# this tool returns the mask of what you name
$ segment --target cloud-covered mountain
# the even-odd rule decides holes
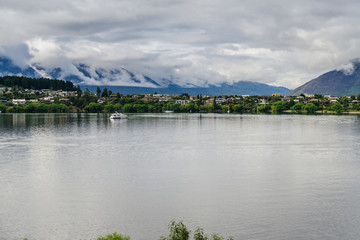
[[[122,67],[116,68],[103,68],[90,66],[82,63],[70,63],[72,64],[71,68],[67,67],[66,70],[60,67],[50,68],[46,68],[39,64],[34,64],[23,67],[18,66],[9,58],[0,55],[0,76],[13,75],[19,75],[34,78],[44,77],[54,79],[61,79],[71,81],[75,84],[85,84],[83,83],[98,85],[106,85],[115,86],[117,85],[145,87],[159,87],[160,85],[152,79],[141,74],[135,74]]]
[[[360,94],[360,60],[357,59],[335,70],[326,73],[318,77],[291,91],[288,95],[306,94],[317,94],[338,96],[351,95],[356,95]]]
[[[125,94],[130,94],[159,93],[176,94],[187,93],[191,95],[203,94],[210,95],[235,94],[260,95],[268,95],[274,93],[279,93],[284,95],[291,90],[283,87],[276,87],[261,83],[246,81],[240,81],[233,84],[224,83],[219,85],[209,85],[205,87],[192,85],[184,87],[176,84],[168,80],[163,80],[161,84],[148,77],[141,74],[135,74],[122,67],[116,68],[98,68],[81,63],[76,63],[72,65],[73,69],[71,72],[65,71],[60,67],[52,68],[45,68],[38,64],[29,65],[22,68],[18,66],[8,58],[4,57],[0,57],[0,75],[20,75],[33,78],[46,77],[54,79],[61,79],[71,81],[75,84],[79,84],[95,92],[97,86],[101,86],[106,87],[114,92],[119,92]]]
[[[38,78],[42,76],[36,72],[33,68],[29,66],[25,68],[22,68],[14,64],[14,62],[10,59],[5,57],[1,57],[0,55],[0,76],[13,75],[18,75],[25,76],[33,78]]]

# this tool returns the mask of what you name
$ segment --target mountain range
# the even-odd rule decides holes
[[[338,96],[345,96],[356,95],[360,94],[360,62],[358,59],[351,61],[347,68],[343,69],[334,70],[326,73],[310,81],[288,93],[288,95],[309,94],[316,94]]]
[[[96,91],[97,84],[102,83],[101,88],[106,87],[113,92],[118,92],[124,94],[142,94],[149,93],[178,94],[187,93],[191,95],[196,95],[200,94],[211,95],[235,94],[242,95],[270,95],[274,93],[278,93],[284,95],[291,90],[284,87],[278,87],[256,82],[244,81],[240,81],[233,84],[210,85],[207,87],[183,87],[167,80],[168,84],[165,86],[148,77],[141,74],[135,74],[123,67],[115,68],[98,68],[82,63],[71,64],[72,74],[60,67],[50,68],[46,68],[38,64],[29,65],[22,68],[16,65],[13,61],[6,57],[0,56],[0,76],[13,75],[19,75],[34,78],[45,77],[55,79],[60,79],[67,80],[80,85],[83,89],[88,88],[92,93]],[[120,81],[125,82],[125,86],[117,86]],[[92,82],[86,86],[85,83]]]
[[[124,94],[146,94],[150,93],[167,94],[181,94],[186,93],[192,96],[195,96],[200,94],[213,96],[228,95],[270,95],[274,93],[278,93],[283,95],[287,94],[290,90],[284,87],[278,87],[270,86],[265,84],[254,82],[244,81],[240,81],[233,84],[228,84],[224,83],[218,86],[211,85],[208,87],[189,87],[185,88],[175,84],[171,84],[166,87],[153,88],[137,87],[115,86],[102,86],[102,88],[106,87],[113,92],[118,92]],[[87,88],[91,91],[95,93],[97,86],[84,85],[83,88]]]
[[[241,95],[270,95],[274,93],[278,93],[284,95],[317,94],[337,96],[350,95],[356,95],[360,94],[360,60],[356,59],[352,61],[343,68],[330,71],[314,79],[291,91],[284,87],[276,87],[261,83],[246,81],[239,81],[232,84],[225,83],[218,85],[210,85],[206,87],[195,86],[189,87],[185,87],[178,85],[170,80],[163,79],[159,82],[141,74],[136,74],[123,67],[113,68],[102,68],[96,67],[82,63],[72,63],[66,69],[60,67],[50,68],[46,68],[38,64],[28,65],[24,67],[17,66],[9,57],[0,56],[0,76],[13,75],[17,75],[35,78],[44,77],[54,79],[63,79],[78,84],[84,89],[88,88],[91,91],[95,92],[98,85],[102,88],[106,87],[113,92],[119,92],[123,94],[134,94],[157,93],[178,94],[187,93],[191,95],[205,94],[210,95],[236,94]]]

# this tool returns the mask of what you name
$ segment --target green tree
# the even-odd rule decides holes
[[[190,232],[186,227],[181,221],[177,223],[175,221],[171,221],[169,225],[169,227],[170,233],[168,237],[163,237],[165,236],[160,237],[160,240],[188,240],[189,238]],[[223,240],[225,239],[221,236],[215,233],[211,235],[210,239],[204,232],[202,228],[199,227],[195,230],[194,235],[194,240]],[[234,240],[232,239],[234,238],[230,237],[226,240]]]
[[[15,112],[18,113],[23,113],[24,111],[24,107],[19,105],[18,104],[15,108]]]
[[[147,112],[151,113],[155,113],[156,111],[156,107],[155,106],[151,104],[147,104]]]
[[[114,104],[107,104],[106,106],[105,104],[104,110],[105,112],[110,113],[115,112],[116,111],[115,106]]]
[[[167,237],[163,237],[165,236],[160,237],[160,240],[188,240],[190,232],[188,231],[186,227],[182,221],[179,222],[171,221],[168,228],[170,232],[169,236]]]
[[[274,102],[271,107],[272,111],[272,113],[280,113],[286,109],[286,103],[281,101],[276,101],[278,102]]]
[[[223,113],[227,113],[230,112],[230,107],[227,105],[222,105],[221,108]]]
[[[69,107],[66,105],[62,103],[60,104],[58,104],[58,111],[62,113],[70,112],[69,111]]]
[[[213,102],[213,108],[214,110],[217,109],[217,105],[216,100],[218,98],[214,97]]]
[[[81,91],[80,85],[77,85],[76,91],[77,93],[77,97],[80,98],[82,94],[82,89]]]
[[[7,105],[1,104],[0,105],[0,112],[5,113],[7,109],[6,106]]]
[[[199,111],[201,112],[205,112],[210,113],[214,112],[214,110],[213,105],[201,105]]]
[[[102,97],[108,97],[108,89],[106,88],[104,88],[102,93],[101,96]]]
[[[115,231],[115,233],[107,235],[108,236],[102,237],[97,238],[97,240],[130,240],[130,237],[119,234],[118,235]]]
[[[145,113],[147,110],[147,106],[144,104],[134,104],[133,107],[134,111],[138,113]]]
[[[223,240],[225,239],[221,236],[215,233],[211,235],[213,236],[212,237],[211,240]]]
[[[244,105],[242,104],[237,104],[233,106],[233,111],[236,113],[243,113],[244,111]]]
[[[203,106],[203,99],[201,94],[199,95],[198,96],[198,107],[199,109],[202,104]]]
[[[64,104],[57,104],[53,103],[49,105],[49,107],[48,111],[54,113],[62,113],[69,112],[69,107]]]
[[[58,105],[54,103],[53,103],[49,105],[49,112],[53,113],[57,113],[58,111]]]
[[[265,105],[257,105],[257,113],[266,113],[270,111],[271,107],[267,104]]]
[[[35,108],[34,104],[29,104],[24,107],[24,111],[27,113],[34,113],[35,112]]]
[[[306,110],[308,114],[309,113],[314,113],[318,109],[316,105],[312,103],[309,103],[303,106],[303,110]]]
[[[40,113],[47,113],[49,110],[49,105],[48,105],[44,103],[36,103],[34,104],[35,110],[35,112]]]
[[[121,111],[122,109],[122,105],[119,103],[118,103],[114,105],[114,110],[117,111]]]
[[[193,103],[189,103],[185,105],[186,111],[187,112],[192,112],[190,113],[198,112],[198,106],[197,106]]]
[[[204,232],[202,228],[199,227],[195,230],[194,235],[194,240],[208,240],[208,238],[206,234]]]
[[[340,113],[343,109],[342,105],[339,103],[335,103],[330,106],[330,110],[335,112]]]
[[[133,108],[132,104],[125,104],[122,109],[122,111],[126,113],[130,113],[133,112]]]
[[[103,106],[99,103],[96,103],[92,102],[88,104],[85,108],[85,110],[89,112],[96,113],[101,112],[103,110]]]
[[[96,88],[96,91],[97,97],[100,97],[101,94],[101,90],[99,86]]]
[[[290,108],[290,110],[294,111],[299,112],[302,110],[303,106],[303,104],[299,102],[300,103],[297,103]]]
[[[14,113],[15,111],[15,107],[13,106],[8,106],[6,112],[9,113]]]

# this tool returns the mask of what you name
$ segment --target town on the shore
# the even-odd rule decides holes
[[[308,113],[312,114],[321,113],[329,113],[360,114],[360,94],[357,96],[345,96],[337,97],[315,94],[304,94],[293,96],[284,96],[277,94],[259,96],[239,95],[208,96],[204,95],[190,96],[185,93],[180,95],[156,94],[158,93],[124,95],[118,92],[114,93],[106,88],[97,87],[96,93],[92,93],[87,89],[83,92],[79,85],[73,91],[42,89],[38,90],[30,89],[24,89],[17,87],[0,87],[0,111],[3,113],[68,113],[84,112],[97,113],[101,112],[110,113],[117,111],[127,113],[160,113],[164,112],[187,113],[301,113]]]

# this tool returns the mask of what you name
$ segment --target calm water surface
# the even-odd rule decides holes
[[[305,239],[360,239],[360,118],[356,116],[247,115],[164,115],[131,115],[128,120],[109,121],[106,114],[0,114],[0,239],[20,239],[25,237],[38,240],[93,239],[101,235],[117,231],[131,236],[133,240],[147,240],[156,239],[167,232],[167,225],[171,219],[182,219],[190,229],[200,226],[210,233],[214,232],[237,239]]]

